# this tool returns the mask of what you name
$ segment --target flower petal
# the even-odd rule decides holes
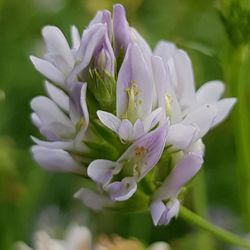
[[[55,103],[48,98],[43,96],[39,96],[34,98],[33,98],[31,102],[31,107],[35,112],[38,116],[42,123],[49,124],[55,122],[61,123],[69,127],[73,126],[72,125],[71,121],[69,119],[58,107]]]
[[[123,181],[119,182],[120,181],[114,182],[112,183],[107,186],[106,189],[108,192],[111,199],[111,200],[118,201],[123,201],[128,199],[136,192],[137,186],[136,182],[134,177],[127,177],[121,180]]]
[[[209,81],[201,86],[196,93],[197,100],[199,105],[211,103],[216,101],[220,99],[220,98],[224,92],[225,87],[223,83],[220,81]]]
[[[69,64],[72,68],[74,64],[74,60],[69,47],[68,43],[60,29],[54,26],[45,26],[42,30],[42,34],[44,38],[46,45],[47,48],[49,52],[57,53],[63,56],[63,57],[68,64]]]
[[[160,120],[163,114],[162,109],[163,108],[158,108],[152,112],[146,117],[143,119],[143,123],[144,131],[147,132],[156,126],[157,124]]]
[[[73,70],[72,71],[68,76],[66,80],[67,82],[68,87],[70,87],[73,82],[77,81],[77,77],[80,73],[80,72],[84,70],[90,62],[93,56],[94,51],[98,49],[101,45],[105,36],[106,30],[106,26],[103,24],[96,24],[84,30],[84,31],[81,42],[81,44],[76,54],[76,63]]]
[[[80,46],[81,39],[80,36],[78,29],[77,30],[76,26],[72,25],[71,28],[71,35],[72,45],[72,49],[78,49]]]
[[[69,97],[60,89],[54,86],[54,85],[47,81],[45,81],[45,87],[48,94],[51,99],[62,109],[67,112],[69,112]]]
[[[187,115],[183,120],[183,124],[185,125],[189,125],[198,126],[200,130],[194,138],[194,141],[204,136],[212,126],[216,117],[218,113],[218,111],[215,105],[207,104],[201,106],[187,114]]]
[[[33,56],[30,56],[30,59],[35,67],[37,71],[38,71],[42,74],[47,78],[53,82],[57,84],[62,87],[64,87],[64,81],[65,77],[54,65],[47,61]]]
[[[85,188],[81,188],[81,189],[77,191],[74,195],[74,197],[80,200],[84,203],[84,205],[94,210],[99,211],[106,207],[109,207],[113,205],[114,203],[114,202],[110,200],[110,198],[104,195],[89,189]]]
[[[134,101],[136,105],[135,109],[136,115],[140,118],[150,113],[152,108],[153,96],[153,81],[152,76],[148,67],[138,46],[134,44],[130,44],[128,47],[125,58],[123,62],[118,75],[117,84],[117,115],[120,119],[126,112],[128,107],[128,95],[127,90],[132,87],[132,82],[134,82],[136,86],[137,90]]]
[[[42,146],[47,148],[51,148],[60,149],[69,150],[73,148],[73,142],[67,141],[68,142],[62,141],[43,141],[35,137],[31,136],[31,138],[37,145]]]
[[[180,122],[181,118],[181,110],[172,86],[171,83],[169,68],[168,66],[163,64],[165,63],[163,61],[160,57],[156,56],[152,56],[151,60],[152,64],[153,73],[156,86],[156,88],[158,99],[158,106],[162,108],[163,112],[162,119],[163,123],[166,119],[166,116],[169,116],[172,123]]]
[[[115,4],[113,7],[113,26],[114,36],[115,50],[115,54],[118,55],[121,49],[125,52],[130,41],[131,41],[130,37],[129,26],[126,17],[126,15],[124,7],[120,4]]]
[[[193,107],[196,103],[194,80],[192,66],[191,62],[186,52],[182,51],[183,50],[178,50],[173,56],[174,61],[174,65],[176,73],[177,82],[176,91],[178,99],[180,103],[184,109],[186,108]]]
[[[156,46],[154,50],[154,55],[159,56],[166,60],[168,60],[175,52],[176,54],[177,49],[174,43],[169,42],[165,41],[161,40],[163,41],[159,41]]]
[[[218,111],[218,113],[214,121],[213,122],[213,127],[222,122],[228,115],[231,110],[235,104],[237,100],[236,98],[225,98],[221,100],[214,103],[212,104],[216,107]]]
[[[36,145],[31,148],[31,150],[34,158],[37,163],[43,168],[50,171],[70,172],[79,173],[83,173],[79,165],[70,155],[70,154],[65,151],[61,149],[56,149],[48,148],[41,146]]]
[[[120,140],[128,141],[132,141],[134,139],[133,126],[131,122],[127,119],[122,119],[124,120],[121,120],[120,126],[118,131],[119,137],[122,139]]]
[[[195,153],[188,153],[188,154],[183,157],[183,158],[179,160],[174,168],[170,173],[159,189],[157,190],[153,196],[155,200],[161,200],[168,199],[172,197],[175,197],[181,187],[185,185],[188,181],[194,177],[195,175],[200,169],[203,163],[203,160],[202,155]]]
[[[104,185],[105,185],[110,181],[114,174],[118,174],[123,166],[117,162],[106,160],[99,159],[91,162],[91,163],[88,167],[87,172],[89,177],[97,183]]]
[[[98,112],[97,110],[97,115],[101,122],[107,127],[116,133],[118,133],[119,125],[120,127],[121,120],[111,113],[99,110]]]
[[[174,124],[170,126],[168,132],[166,141],[167,145],[171,145],[176,149],[186,149],[193,141],[194,136],[198,133],[199,133],[199,129],[197,126],[189,125],[185,125],[181,123],[177,123],[179,124]]]
[[[154,166],[158,161],[160,158],[165,145],[168,126],[166,122],[165,124],[158,128],[141,137],[132,144],[119,159],[118,162],[134,159],[139,156],[140,161],[140,165],[138,170],[139,172],[139,177],[138,175],[139,180],[143,178]]]

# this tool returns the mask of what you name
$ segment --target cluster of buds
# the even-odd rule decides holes
[[[47,52],[42,59],[31,55],[31,60],[37,70],[46,77],[45,86],[48,96],[35,97],[31,102],[33,122],[45,139],[32,138],[36,145],[31,148],[33,156],[40,166],[47,170],[69,172],[81,175],[90,181],[74,195],[87,206],[95,210],[124,208],[133,210],[149,208],[155,225],[168,224],[178,213],[180,205],[179,196],[184,187],[199,171],[203,162],[204,146],[201,138],[212,128],[225,119],[235,103],[235,98],[220,99],[224,91],[224,85],[219,81],[209,81],[196,91],[191,63],[187,54],[170,42],[160,41],[153,51],[139,33],[127,23],[124,7],[117,3],[113,8],[113,14],[106,10],[98,12],[81,36],[75,27],[71,28],[72,47],[71,48],[59,28],[51,26],[44,27],[42,32],[47,48]]]

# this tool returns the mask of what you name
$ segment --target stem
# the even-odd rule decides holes
[[[236,170],[238,174],[239,180],[238,182],[241,202],[241,210],[243,216],[243,220],[249,230],[250,226],[250,158],[249,150],[250,146],[250,134],[248,125],[250,120],[248,105],[249,77],[250,76],[249,71],[250,64],[249,61],[249,45],[243,45],[238,48],[233,48],[229,49],[230,59],[224,62],[224,71],[226,79],[230,86],[231,93],[237,97],[238,101],[233,117],[234,128],[236,144],[238,159],[238,165]]]
[[[207,221],[183,206],[181,206],[179,214],[179,217],[188,222],[194,225],[199,227],[204,230],[210,233],[219,239],[231,245],[233,245],[241,247],[246,249],[250,249],[250,242],[247,241],[238,236],[219,227]]]
[[[194,211],[199,214],[206,219],[207,215],[207,201],[206,188],[204,174],[204,168],[198,175],[193,182],[192,189],[192,199],[193,203]],[[209,250],[214,249],[213,239],[209,233],[205,231],[198,231],[196,234],[196,241],[194,244],[194,249],[200,250],[198,249]]]

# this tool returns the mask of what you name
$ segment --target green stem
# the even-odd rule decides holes
[[[236,170],[238,174],[239,180],[239,188],[241,203],[241,211],[243,216],[244,222],[248,229],[250,228],[250,160],[249,147],[250,149],[250,137],[249,126],[250,118],[248,106],[249,77],[250,76],[249,71],[250,64],[249,60],[250,52],[249,45],[247,44],[237,48],[229,48],[228,52],[230,56],[224,63],[224,72],[226,77],[226,81],[228,82],[230,87],[231,93],[237,97],[238,101],[233,117],[234,128],[238,158],[238,165]]]
[[[203,217],[206,218],[207,214],[207,202],[206,187],[205,182],[204,169],[203,169],[194,180],[192,184],[192,199],[193,203],[194,211],[199,214]],[[194,244],[193,248],[199,250],[197,249],[209,250],[214,249],[213,239],[209,233],[205,231],[200,231],[196,232],[196,241]]]
[[[231,245],[233,245],[241,247],[246,249],[250,249],[250,242],[247,241],[238,236],[219,227],[207,221],[183,206],[181,206],[179,214],[179,217],[188,222],[210,233],[214,236],[223,241]]]

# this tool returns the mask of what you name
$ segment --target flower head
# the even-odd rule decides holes
[[[117,209],[128,206],[131,199],[135,204],[139,199],[137,209],[149,208],[155,225],[168,224],[173,217],[177,216],[180,204],[179,195],[182,189],[198,172],[203,162],[204,146],[202,138],[209,130],[224,120],[235,103],[235,98],[225,98],[220,100],[225,87],[219,80],[206,83],[196,92],[191,62],[186,52],[177,48],[173,43],[163,41],[159,42],[153,51],[139,33],[128,24],[123,6],[117,3],[113,9],[113,14],[106,10],[99,11],[83,32],[81,36],[75,27],[71,28],[72,45],[70,46],[59,29],[52,26],[46,26],[42,31],[47,50],[43,58],[30,57],[37,70],[46,77],[45,87],[48,96],[35,97],[31,102],[32,114],[32,121],[39,130],[45,140],[32,137],[36,145],[32,147],[33,157],[44,169],[77,173],[92,181],[92,188],[83,187],[74,195],[87,206],[95,210],[100,210],[104,208]]]

